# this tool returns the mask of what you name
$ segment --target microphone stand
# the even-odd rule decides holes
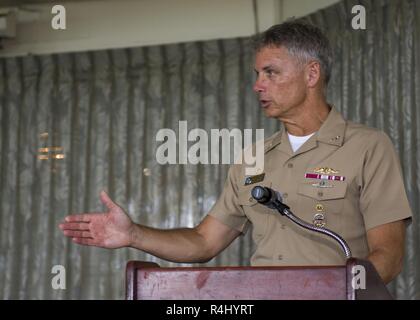
[[[275,209],[282,215],[285,216],[296,224],[308,230],[320,233],[328,236],[332,238],[338,242],[345,254],[347,259],[352,258],[352,254],[350,249],[348,245],[344,239],[336,233],[326,228],[314,226],[315,225],[310,224],[294,215],[290,210],[290,207],[281,202],[281,201],[278,197],[271,198],[269,202],[268,207]],[[253,195],[256,200],[260,200]],[[254,188],[263,188],[258,186]],[[270,194],[272,191],[270,188]]]
[[[350,259],[352,256],[350,248],[344,239],[334,232],[326,228],[321,228],[308,223],[294,215],[292,211],[288,210],[291,209],[283,203],[276,199],[273,203],[274,208],[282,215],[288,218],[298,225],[308,230],[324,234],[332,238],[339,243],[345,254],[347,259]]]

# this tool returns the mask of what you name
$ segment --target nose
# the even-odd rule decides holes
[[[259,75],[255,81],[253,88],[254,92],[259,93],[259,92],[263,92],[265,91],[265,87],[264,82],[261,78]]]

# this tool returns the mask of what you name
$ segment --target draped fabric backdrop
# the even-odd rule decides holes
[[[155,140],[159,129],[168,128],[178,132],[178,121],[187,120],[188,128],[227,129],[264,128],[266,137],[279,130],[279,122],[263,117],[253,91],[253,53],[250,38],[234,39],[149,47],[0,59],[0,299],[124,299],[125,262],[132,259],[154,261],[163,266],[175,265],[133,249],[106,250],[101,248],[77,246],[63,237],[57,226],[68,213],[104,211],[98,193],[103,189],[130,214],[135,222],[162,228],[191,227],[198,223],[213,205],[221,191],[227,172],[228,165],[159,165],[156,160],[156,151],[161,142]],[[367,7],[368,30],[351,30],[351,8],[357,1],[345,1],[304,18],[315,23],[326,31],[335,49],[336,61],[329,91],[330,101],[349,119],[382,129],[390,135],[401,158],[407,191],[414,215],[414,221],[408,230],[405,269],[390,288],[398,298],[420,298],[419,265],[419,175],[419,101],[420,3],[415,0],[399,1],[359,1]],[[247,265],[253,248],[249,233],[237,240],[219,256],[205,265]],[[60,264],[66,269],[66,290],[53,289],[54,275],[51,268]]]

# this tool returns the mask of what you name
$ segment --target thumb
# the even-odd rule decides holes
[[[101,191],[100,196],[100,198],[102,202],[109,210],[114,210],[112,209],[118,208],[118,207],[108,195],[105,191]]]

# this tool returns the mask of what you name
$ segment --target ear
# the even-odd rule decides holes
[[[307,86],[310,88],[315,88],[321,80],[321,70],[319,62],[315,61],[311,61],[307,64],[306,69],[306,76]]]

